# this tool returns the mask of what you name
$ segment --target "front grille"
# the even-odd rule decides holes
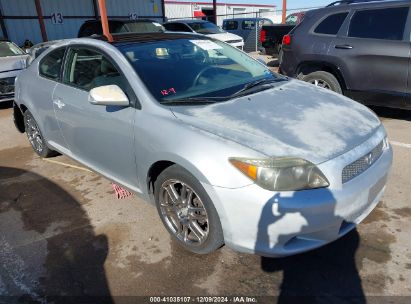
[[[359,175],[365,171],[370,167],[379,159],[382,154],[384,145],[384,141],[381,141],[375,148],[365,155],[352,163],[348,165],[343,169],[342,174],[342,183],[345,183],[349,181]]]
[[[229,40],[224,42],[228,43],[239,43],[243,41],[241,40]]]
[[[8,77],[10,78],[6,78],[0,79],[0,94],[3,95],[8,95],[14,93],[14,89],[15,77]]]

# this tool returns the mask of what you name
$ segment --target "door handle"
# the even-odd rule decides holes
[[[53,103],[60,109],[62,109],[65,105],[60,98],[57,98],[53,100]]]
[[[353,49],[353,46],[349,45],[335,45],[335,48],[338,49]]]

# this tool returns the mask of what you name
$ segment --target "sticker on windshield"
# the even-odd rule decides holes
[[[167,89],[161,90],[161,94],[164,96],[168,95],[172,93],[172,94],[176,94],[176,92],[174,88],[171,88]]]
[[[155,25],[157,27],[162,27],[162,25],[158,23],[154,22],[153,21],[153,25]]]
[[[190,42],[194,44],[204,50],[209,50],[222,49],[222,47],[212,41],[208,40],[190,40]]]

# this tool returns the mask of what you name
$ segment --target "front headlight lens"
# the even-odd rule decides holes
[[[299,190],[320,188],[329,186],[329,182],[322,172],[313,164],[306,160],[298,158],[287,158],[282,158],[253,159],[241,158],[230,158],[229,160],[231,164],[261,187],[271,191],[294,191]]]

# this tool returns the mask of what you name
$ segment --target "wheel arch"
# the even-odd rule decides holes
[[[155,182],[160,174],[169,167],[173,165],[177,165],[185,170],[189,173],[201,183],[204,182],[210,184],[210,183],[206,176],[191,162],[179,156],[175,156],[169,155],[168,157],[164,157],[159,160],[152,163],[149,167],[146,174],[146,186],[147,192],[150,197],[154,194],[154,188]]]
[[[13,117],[14,123],[17,129],[20,133],[24,133],[25,131],[24,116],[25,111],[26,113],[27,107],[23,104],[22,103],[19,107],[14,101],[13,104]]]
[[[296,70],[296,74],[298,78],[301,78],[300,74],[301,75],[307,75],[313,72],[320,71],[328,72],[329,73],[336,77],[343,90],[346,90],[347,88],[341,69],[335,65],[331,64],[327,62],[315,61],[306,61],[299,64]]]

